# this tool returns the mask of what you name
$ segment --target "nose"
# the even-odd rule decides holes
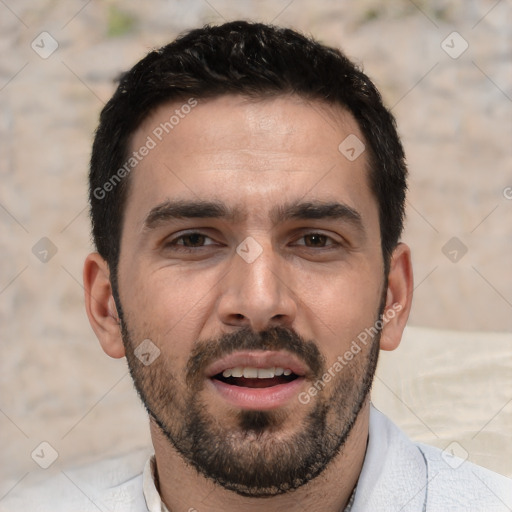
[[[275,253],[269,243],[254,261],[248,262],[236,252],[233,256],[231,266],[222,284],[222,290],[218,305],[218,314],[222,323],[227,326],[250,327],[257,332],[276,326],[291,327],[297,314],[297,303],[295,295],[292,289],[293,285],[286,269],[286,262]]]

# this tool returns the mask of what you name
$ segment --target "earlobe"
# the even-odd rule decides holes
[[[386,304],[384,310],[382,319],[384,324],[382,330],[380,344],[381,350],[393,350],[397,348],[400,343],[404,329],[408,319],[412,303],[413,287],[413,278],[410,248],[405,243],[399,243],[392,254],[388,279],[388,286],[386,294]]]
[[[84,264],[83,277],[85,296],[85,305],[87,314],[91,325],[104,351],[110,356],[114,358],[122,358],[125,354],[124,346],[122,340],[120,325],[117,309],[113,298],[108,265],[104,259],[97,253],[92,253],[87,256]]]

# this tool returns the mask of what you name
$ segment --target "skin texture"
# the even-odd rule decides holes
[[[410,309],[413,283],[409,248],[399,243],[392,257],[386,288],[376,199],[370,191],[365,153],[351,162],[338,151],[339,144],[351,133],[364,140],[353,117],[340,108],[289,96],[255,101],[235,96],[226,96],[200,102],[132,171],[123,227],[118,277],[123,323],[119,319],[110,285],[108,264],[95,252],[87,257],[84,268],[86,307],[90,322],[105,352],[112,357],[127,357],[134,381],[151,414],[151,427],[161,495],[169,510],[276,510],[280,509],[338,511],[344,507],[356,483],[364,458],[368,434],[369,398],[366,393],[373,374],[377,349],[392,350],[398,346]],[[314,349],[300,356],[308,371],[299,389],[304,392],[351,347],[357,336],[398,303],[399,309],[370,344],[361,345],[361,350],[307,405],[296,399],[258,415],[231,405],[209,383],[204,366],[243,343],[253,350],[260,343],[296,355],[307,345]],[[238,212],[233,218],[169,218],[147,223],[148,214],[158,206],[173,201],[214,201]],[[345,218],[279,218],[275,208],[303,202],[324,204],[338,202],[357,212],[360,222]],[[278,467],[283,475],[304,462],[302,454],[315,450],[315,437],[326,452],[302,474],[304,480],[287,487],[285,477],[274,489],[267,484],[278,475],[269,471],[265,482],[265,468]],[[225,456],[216,476],[189,458],[200,440],[212,449],[214,439],[226,443],[218,454]],[[174,103],[157,108],[134,133],[132,149],[142,146],[154,129],[181,105]],[[232,454],[240,464],[237,473],[254,466],[262,476],[259,485],[247,485],[256,475],[229,483],[218,477]],[[134,348],[148,338],[161,352],[152,364],[144,367],[134,355]],[[258,243],[260,254],[249,264],[236,250],[249,237]],[[190,371],[192,358],[199,355],[199,364],[195,373]],[[179,238],[194,231],[201,236]]]

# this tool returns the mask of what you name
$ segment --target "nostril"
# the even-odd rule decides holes
[[[276,314],[278,315],[274,315],[271,319],[271,323],[275,324],[277,326],[287,325],[287,316],[283,314]]]

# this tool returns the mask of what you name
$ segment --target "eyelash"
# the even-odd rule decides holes
[[[211,240],[212,238],[200,232],[190,232],[181,235],[171,240],[165,244],[165,247],[179,248],[176,250],[189,252],[195,249],[200,249],[206,246],[192,247],[187,247],[183,244],[175,243],[178,241],[196,235],[198,235]],[[213,244],[207,244],[210,245],[215,245]]]
[[[178,241],[196,235],[212,240],[212,238],[198,231],[193,231],[181,235],[171,240],[164,245],[165,248],[170,247],[177,251],[186,252],[193,252],[198,249],[202,249],[211,245],[216,245],[214,244],[210,244],[193,247],[187,247],[183,244],[176,243]],[[300,240],[310,236],[319,236],[325,238],[329,242],[326,246],[314,247],[309,247],[305,244],[298,244],[302,247],[309,249],[322,249],[326,250],[330,248],[342,246],[343,244],[335,240],[331,237],[319,232],[313,231],[304,234],[296,240]]]

